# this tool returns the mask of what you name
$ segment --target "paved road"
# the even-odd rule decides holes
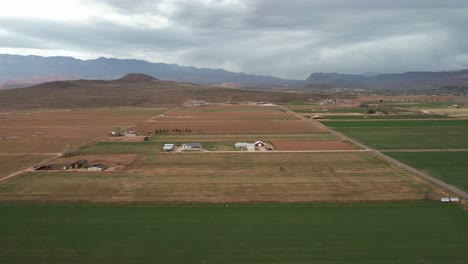
[[[464,199],[468,199],[468,193],[467,193],[460,189],[436,178],[431,176],[428,174],[418,170],[401,162],[383,154],[383,153],[366,145],[347,136],[342,133],[335,131],[319,122],[305,117],[290,110],[290,109],[281,106],[282,109],[297,116],[298,117],[306,121],[318,126],[340,138],[344,140],[348,141],[365,150],[369,151],[381,159],[402,169],[413,173],[439,186],[444,188],[457,195],[464,198]]]

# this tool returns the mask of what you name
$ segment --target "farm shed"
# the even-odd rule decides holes
[[[181,148],[184,149],[200,149],[202,148],[202,144],[200,143],[183,143],[185,144],[181,144]]]
[[[247,147],[247,151],[255,151],[255,144],[253,143],[248,143],[246,149]]]
[[[238,142],[240,143],[235,143],[234,147],[237,149],[246,148],[248,147],[246,146],[250,143],[244,142]]]
[[[93,164],[92,166],[88,167],[88,171],[103,171],[108,168],[108,166],[104,164]]]
[[[255,145],[256,147],[255,143],[250,143],[242,142],[238,142],[240,143],[235,143],[235,145],[234,145],[236,149],[246,149],[248,151],[255,151]]]
[[[73,169],[77,169],[85,167],[87,164],[87,160],[83,159],[79,159],[81,160],[78,160],[63,167],[64,170]]]
[[[443,197],[439,200],[441,200],[441,202],[450,202],[450,201],[449,197]]]
[[[40,170],[48,170],[52,169],[52,166],[50,165],[39,165],[32,167],[35,168],[33,169],[37,171]]]
[[[174,144],[164,144],[163,149],[163,151],[172,151],[174,148]]]

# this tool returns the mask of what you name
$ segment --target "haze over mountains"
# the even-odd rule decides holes
[[[185,82],[207,85],[244,86],[271,87],[275,86],[294,87],[305,89],[353,88],[364,89],[390,89],[415,90],[454,89],[459,92],[468,91],[468,70],[440,72],[413,72],[386,74],[378,74],[370,72],[361,74],[313,73],[305,80],[288,80],[270,76],[231,72],[221,69],[198,68],[189,66],[181,66],[176,64],[154,63],[141,60],[125,59],[101,58],[89,60],[81,60],[70,57],[49,57],[12,55],[0,54],[0,89],[23,87],[49,81],[85,79],[113,80],[132,72],[146,74],[162,80]]]

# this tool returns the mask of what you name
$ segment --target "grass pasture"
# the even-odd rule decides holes
[[[226,205],[130,206],[116,206],[96,205],[90,206],[70,205],[0,206],[0,257],[3,263],[170,263],[361,263],[377,264],[381,263],[442,264],[448,263],[459,264],[466,263],[468,242],[468,214],[458,206],[430,202],[388,203],[315,204],[279,204]]]
[[[381,120],[372,121],[325,121],[324,124],[330,127],[335,128],[339,128],[343,127],[345,128],[349,127],[368,128],[400,128],[423,127],[468,127],[468,120],[459,120],[452,119],[448,120],[409,120],[387,121],[379,121]]]
[[[377,119],[442,119],[451,118],[451,117],[444,115],[428,114],[426,115],[324,115],[322,116],[326,119],[339,120],[361,120],[372,119],[370,120]],[[309,117],[310,119],[310,116],[306,116]]]
[[[462,151],[460,152],[386,152],[385,154],[409,165],[426,172],[445,181],[456,186],[468,192],[468,152]]]
[[[373,148],[384,150],[413,149],[463,149],[468,148],[468,120],[410,120],[404,121],[324,121],[323,124],[354,138]]]
[[[38,202],[42,201],[57,202],[207,202],[213,203],[224,202],[297,202],[340,201],[425,199],[424,193],[433,187],[420,179],[390,166],[365,152],[331,153],[164,153],[141,156],[123,173],[31,173],[20,176],[0,185],[0,202]]]

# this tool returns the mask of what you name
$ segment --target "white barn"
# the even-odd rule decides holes
[[[174,144],[164,144],[163,149],[163,151],[172,151],[174,148]]]

